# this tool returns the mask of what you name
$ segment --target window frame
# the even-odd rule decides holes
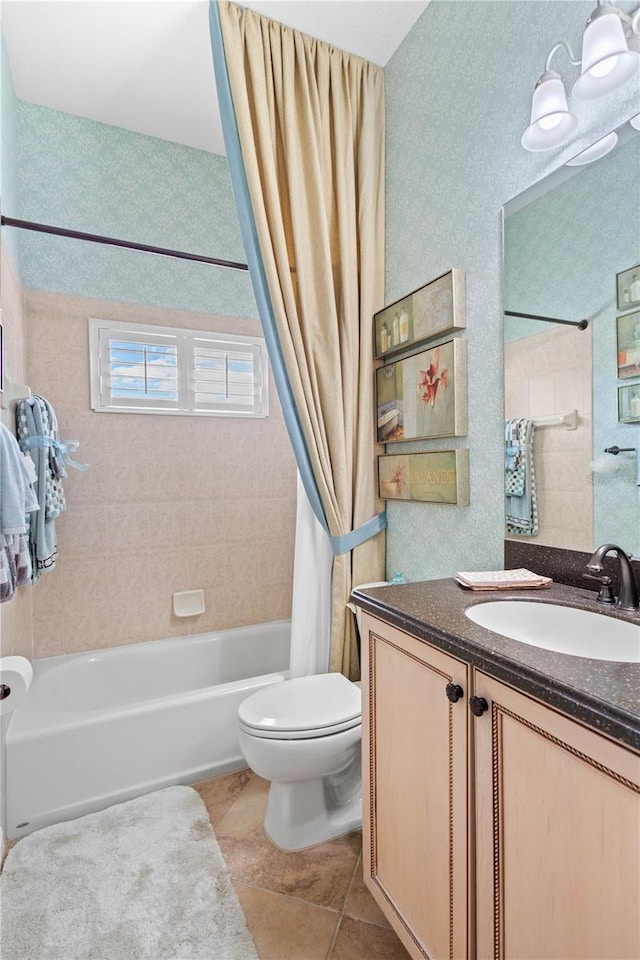
[[[264,338],[230,334],[185,328],[120,321],[113,321],[90,316],[89,326],[90,374],[90,399],[92,411],[103,413],[149,414],[188,416],[217,416],[251,419],[268,417],[268,388],[269,374],[268,355]],[[116,398],[107,395],[108,386],[103,381],[105,350],[109,350],[109,342],[116,339],[144,344],[176,345],[176,383],[178,396],[176,401],[154,399]],[[228,345],[229,354],[253,354],[253,376],[258,385],[254,387],[253,405],[243,409],[232,409],[222,403],[199,404],[196,400],[196,374],[195,360],[197,346],[215,349]]]

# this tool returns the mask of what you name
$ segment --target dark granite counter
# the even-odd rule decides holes
[[[542,603],[549,602],[584,609],[637,623],[640,631],[640,616],[626,614],[596,605],[592,592],[554,583],[548,589],[474,592],[462,588],[452,579],[439,580],[354,590],[351,598],[358,606],[387,623],[435,646],[617,740],[640,750],[640,664],[599,660],[557,653],[516,641],[479,626],[466,617],[464,611],[471,605],[494,600],[525,599]]]

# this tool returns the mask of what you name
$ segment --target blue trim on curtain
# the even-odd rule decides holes
[[[209,17],[214,69],[222,124],[231,177],[250,274],[278,394],[303,485],[314,514],[325,531],[329,534],[328,525],[313,473],[286,370],[279,340],[256,230],[244,168],[227,68],[217,0],[209,0]]]
[[[278,394],[303,485],[314,514],[325,531],[329,534],[328,524],[315,480],[286,369],[279,339],[254,220],[245,172],[226,62],[217,0],[209,0],[209,19],[214,68],[220,112],[232,183],[249,270]],[[386,512],[371,518],[348,534],[329,538],[334,555],[347,553],[387,527]]]
[[[371,518],[349,533],[344,535],[329,537],[334,555],[339,555],[347,553],[377,534],[387,528],[387,520],[386,511]]]

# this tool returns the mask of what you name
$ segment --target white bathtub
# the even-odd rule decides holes
[[[246,767],[235,732],[238,705],[253,692],[288,676],[290,621],[277,622],[33,661],[34,677],[26,702],[13,714],[6,740],[6,801],[8,838],[20,837],[49,824],[76,817],[168,785],[191,783]]]

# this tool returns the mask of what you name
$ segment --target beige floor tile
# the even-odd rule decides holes
[[[245,789],[218,823],[215,830],[218,841],[232,878],[237,881],[290,896],[332,909],[342,910],[361,849],[361,836],[359,832],[302,851],[288,852],[276,848],[265,835],[263,821],[269,784],[256,777]]]
[[[199,793],[207,808],[211,822],[214,827],[229,809],[234,802],[255,776],[250,770],[243,770],[238,772],[193,784],[193,788]]]
[[[340,915],[325,908],[305,903],[279,894],[238,883],[233,884],[247,920],[247,924],[255,942],[260,960],[326,960]]]
[[[343,916],[341,920],[334,946],[329,956],[329,960],[410,960],[409,955],[393,930]]]
[[[386,927],[390,926],[387,920],[364,883],[362,859],[361,857],[356,868],[352,882],[343,911],[345,915],[353,918]]]

